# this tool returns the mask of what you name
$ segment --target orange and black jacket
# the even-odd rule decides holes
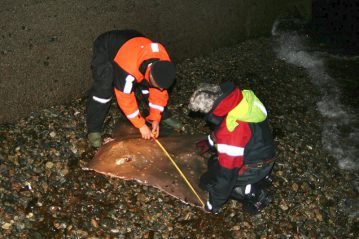
[[[141,34],[132,34],[124,43],[117,47],[117,51],[113,58],[114,78],[115,95],[119,106],[126,116],[135,127],[139,128],[144,125],[146,120],[140,114],[137,101],[135,97],[134,88],[138,84],[143,83],[148,86],[149,86],[149,74],[152,63],[159,60],[170,61],[170,58],[164,46],[158,43],[152,41]],[[149,95],[148,99],[150,111],[146,119],[149,121],[161,121],[161,114],[167,104],[168,98],[168,94],[167,90],[161,90],[149,87]]]

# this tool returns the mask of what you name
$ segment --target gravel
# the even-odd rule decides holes
[[[358,211],[357,172],[339,170],[337,163],[321,146],[321,127],[323,120],[316,107],[320,92],[311,83],[304,69],[290,65],[276,58],[271,37],[246,41],[229,48],[223,48],[207,56],[185,60],[177,65],[178,72],[177,83],[172,92],[169,107],[175,117],[185,125],[184,134],[207,133],[209,129],[200,116],[189,112],[187,108],[188,100],[198,83],[203,82],[217,83],[223,80],[233,80],[241,89],[252,89],[267,106],[278,152],[273,174],[274,183],[271,189],[274,200],[262,213],[252,216],[244,213],[239,202],[229,201],[218,215],[207,214],[198,209],[189,206],[153,188],[83,170],[83,166],[93,157],[95,150],[88,145],[86,138],[85,113],[85,97],[73,99],[72,104],[54,106],[35,113],[15,123],[0,125],[0,238],[277,238],[355,238],[358,230]],[[114,101],[106,121],[105,133],[109,135],[117,119],[122,116]]]

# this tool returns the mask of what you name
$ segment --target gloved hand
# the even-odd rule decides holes
[[[203,140],[202,140],[196,143],[196,148],[200,150],[199,151],[200,155],[202,155],[209,151],[210,149],[211,151],[211,145],[210,147],[209,143],[207,139]]]

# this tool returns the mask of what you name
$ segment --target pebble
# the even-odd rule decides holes
[[[46,164],[46,168],[51,169],[53,168],[54,164],[53,162],[48,161]]]
[[[282,200],[280,203],[279,207],[280,205],[280,207],[283,211],[287,211],[289,208],[286,202],[287,201]]]
[[[296,192],[297,192],[299,187],[298,184],[294,183],[293,182],[292,187],[293,191]]]
[[[5,223],[2,225],[2,229],[7,230],[11,229],[12,225],[11,223]]]
[[[92,218],[91,220],[91,224],[93,227],[98,228],[99,227],[98,223],[96,219]]]

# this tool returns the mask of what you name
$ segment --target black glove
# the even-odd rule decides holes
[[[211,147],[207,139],[203,140],[202,140],[196,143],[196,148],[200,150],[199,151],[200,155],[202,155],[211,150]]]

